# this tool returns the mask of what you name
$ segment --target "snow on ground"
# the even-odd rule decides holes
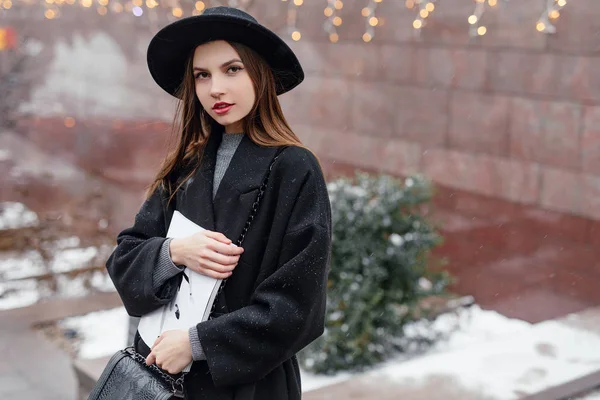
[[[95,264],[95,260],[106,259],[110,251],[109,246],[78,248],[59,248],[53,251],[52,259],[46,264],[39,252],[34,249],[19,253],[5,252],[0,263],[0,309],[8,309],[28,306],[50,296],[67,297],[74,297],[83,296],[90,293],[90,289],[105,291],[115,290],[111,280],[104,271],[95,271],[72,277],[65,273],[75,271]],[[52,280],[43,280],[37,278],[48,273],[55,274]],[[76,243],[72,239],[62,243]]]
[[[27,209],[22,203],[14,202],[4,202],[0,204],[0,229],[12,229],[33,226],[37,225],[39,221],[37,215],[33,212]]]
[[[431,352],[408,363],[391,363],[371,373],[373,379],[386,379],[397,384],[413,387],[422,387],[436,379],[443,378],[472,393],[479,393],[485,399],[518,399],[520,393],[535,393],[587,375],[600,369],[600,358],[596,352],[589,350],[600,348],[600,334],[572,327],[561,321],[550,320],[494,339],[488,342],[477,339],[468,346],[457,349],[450,348],[443,352]],[[490,326],[493,330],[505,328],[498,323]]]
[[[33,250],[29,250],[20,253],[4,252],[0,261],[0,276],[3,281],[17,279],[44,274],[43,260],[38,251]]]
[[[0,281],[0,310],[5,310],[29,306],[48,298],[53,297],[82,297],[96,291],[104,292],[115,291],[114,285],[107,274],[101,271],[94,271],[84,276],[78,276],[73,278],[62,275],[56,276],[54,282],[46,281],[41,281],[35,278],[10,281]],[[52,287],[54,283],[56,286]]]
[[[40,299],[49,295],[50,291],[40,287],[39,282],[33,280],[29,280],[10,282],[0,282],[0,310],[3,310],[24,307],[37,303]]]
[[[45,260],[38,250],[14,251],[3,252],[0,261],[0,309],[9,309],[28,306],[50,296],[65,297],[77,297],[89,294],[91,290],[106,291],[116,290],[106,272],[95,271],[75,276],[68,276],[68,273],[92,266],[97,266],[109,257],[112,248],[107,246],[79,248],[80,238],[73,236],[58,239],[52,243],[52,247],[47,249],[49,260]],[[39,221],[37,215],[25,207],[22,203],[10,202],[2,202],[0,206],[0,230],[20,228],[37,225]],[[38,279],[39,277],[53,273],[53,279]]]
[[[91,359],[103,357],[110,355],[127,346],[127,337],[129,317],[123,307],[106,310],[91,313],[81,316],[73,317],[60,321],[59,325],[64,329],[72,329],[78,332],[78,336],[82,338],[78,352],[79,359]]]
[[[109,246],[104,246],[100,247],[73,248],[54,250],[47,266],[38,250],[29,250],[22,252],[5,252],[0,263],[0,277],[3,280],[13,280],[31,278],[48,273],[64,273],[80,269],[92,263],[95,259],[99,260],[104,259],[110,254],[110,250]]]
[[[498,336],[530,329],[530,324],[522,321],[507,318],[495,312],[483,310],[477,306],[473,306],[469,309],[464,309],[442,316],[434,325],[432,329],[439,333],[450,333],[449,339],[441,341],[428,350],[425,354],[433,354],[461,348],[477,343],[484,342]],[[85,359],[89,359],[107,356],[126,346],[129,319],[123,307],[121,307],[64,320],[60,323],[62,327],[76,330],[82,339],[78,357]],[[313,390],[349,379],[354,375],[350,373],[341,373],[334,376],[316,375],[302,370],[302,383],[303,391]],[[408,357],[399,357],[383,364],[373,371],[384,371],[406,363]],[[412,327],[408,328],[408,334],[422,334],[417,323]],[[414,359],[424,354],[410,356]]]
[[[521,320],[508,318],[494,311],[483,310],[477,304],[468,309],[462,308],[454,312],[442,315],[435,320],[432,325],[426,323],[416,322],[405,326],[405,334],[408,338],[429,337],[442,333],[445,338],[436,342],[429,350],[430,352],[437,351],[444,351],[461,348],[479,342],[486,342],[495,338],[531,328],[532,324]]]

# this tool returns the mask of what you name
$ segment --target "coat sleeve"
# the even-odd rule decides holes
[[[281,243],[277,269],[256,287],[249,305],[233,312],[197,325],[198,336],[202,344],[213,381],[216,386],[236,385],[254,382],[260,379],[321,335],[324,329],[326,297],[326,285],[329,266],[331,243],[331,212],[326,186],[321,171],[317,167],[301,180],[302,184],[291,211]]]
[[[143,204],[135,217],[134,225],[120,232],[117,237],[117,246],[107,261],[106,268],[129,315],[138,317],[148,313],[167,303],[175,296],[181,276],[173,276],[158,287],[154,285],[153,273],[161,258],[161,249],[166,237],[165,201],[162,189],[157,189]]]

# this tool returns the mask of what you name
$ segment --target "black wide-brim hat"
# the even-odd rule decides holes
[[[162,29],[154,36],[149,45],[147,55],[148,66],[153,79],[168,93],[177,97],[177,91],[183,80],[187,60],[197,46],[201,44],[216,40],[223,40],[240,43],[250,48],[262,56],[272,70],[275,77],[276,90],[278,95],[289,91],[301,83],[304,78],[304,73],[296,56],[286,43],[277,35],[257,22],[255,18],[245,12],[235,8],[220,6],[206,9],[203,14],[182,19],[168,25]]]

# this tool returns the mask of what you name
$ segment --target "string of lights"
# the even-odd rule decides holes
[[[281,0],[288,3],[287,18],[287,25],[288,33],[294,41],[299,41],[302,36],[296,25],[298,16],[298,8],[303,5],[303,0]]]
[[[159,8],[167,9],[170,17],[176,19],[191,15],[199,15],[208,7],[225,3],[231,7],[246,8],[254,0],[224,0],[220,2],[216,0],[199,0],[195,1],[185,0],[0,0],[0,13],[9,11],[17,6],[41,6],[44,17],[49,20],[60,18],[62,7],[79,5],[85,8],[95,9],[97,13],[103,16],[110,14],[129,13],[140,18],[143,14],[153,15],[147,11]],[[496,7],[501,1],[508,4],[509,0],[472,0],[476,4],[473,12],[467,19],[469,30],[469,35],[473,37],[484,36],[487,32],[487,27],[482,23],[487,7]],[[546,6],[535,26],[536,30],[543,33],[552,34],[556,33],[556,28],[554,24],[561,14],[561,10],[566,6],[568,0],[546,0]],[[327,5],[324,12],[326,19],[322,27],[333,44],[339,41],[339,35],[337,30],[342,24],[342,18],[337,14],[344,6],[343,0],[327,0]],[[416,18],[411,22],[417,37],[436,8],[437,0],[404,0],[406,8],[416,11]],[[375,28],[382,24],[381,20],[377,15],[378,5],[384,0],[368,0],[368,4],[360,11],[365,20],[365,30],[362,36],[363,42],[371,42],[375,36]],[[281,0],[288,3],[287,16],[287,27],[289,36],[295,41],[300,40],[302,36],[297,26],[299,7],[303,5],[304,0]]]
[[[469,35],[472,37],[483,36],[487,31],[486,26],[481,24],[483,15],[484,15],[486,8],[486,0],[475,0],[475,9],[473,13],[468,17],[469,29]],[[497,4],[497,0],[488,0],[489,7],[495,7]]]
[[[536,29],[540,32],[551,34],[556,33],[556,28],[551,21],[557,20],[560,16],[560,10],[566,5],[567,1],[565,0],[546,0],[546,8],[540,17],[536,25]]]
[[[379,20],[376,15],[376,11],[378,4],[382,2],[382,0],[370,0],[369,4],[364,8],[362,9],[361,13],[366,19],[366,30],[362,37],[364,42],[370,42],[374,38],[375,34],[375,27],[379,24]]]
[[[150,10],[161,8],[168,9],[169,14],[176,19],[191,15],[199,15],[209,6],[221,5],[222,2],[208,0],[202,1],[185,1],[183,4],[178,0],[157,0],[0,0],[0,12],[10,10],[18,5],[25,6],[41,6],[46,19],[55,19],[61,17],[61,9],[66,6],[78,5],[84,8],[95,9],[97,13],[103,16],[111,14],[129,13],[136,17],[142,17]],[[226,0],[228,6],[245,9],[253,0]]]
[[[417,9],[417,16],[413,22],[413,26],[415,35],[419,36],[423,28],[425,27],[427,19],[435,10],[435,0],[406,0],[405,4],[408,9]]]
[[[337,11],[343,9],[343,4],[342,0],[327,0],[328,4],[324,11],[324,13],[327,18],[323,26],[326,33],[328,33],[330,41],[334,43],[338,42],[339,36],[336,28],[340,26],[343,22],[341,17],[337,16]]]

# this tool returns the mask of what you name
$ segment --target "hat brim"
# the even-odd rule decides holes
[[[296,56],[286,43],[274,33],[260,24],[220,15],[199,15],[177,21],[167,26],[157,33],[151,41],[148,48],[147,57],[148,66],[152,77],[160,87],[173,96],[177,96],[177,91],[184,77],[186,62],[192,51],[199,45],[216,40],[224,40],[244,44],[262,56],[274,72],[277,95],[290,91],[304,80],[303,70]]]

